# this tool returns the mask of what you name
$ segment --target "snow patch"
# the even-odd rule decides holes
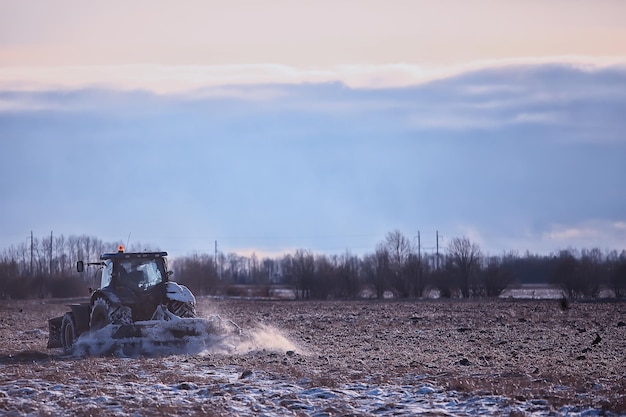
[[[34,330],[29,330],[22,332],[25,334],[38,336],[42,336],[46,337],[48,336],[48,332],[46,332],[40,329],[32,329]]]
[[[212,406],[205,411],[218,410],[228,415],[249,416],[268,415],[347,415],[410,416],[426,414],[447,416],[518,415],[593,416],[616,415],[602,410],[568,406],[555,409],[545,400],[537,399],[522,401],[496,395],[473,395],[447,390],[427,382],[415,381],[410,385],[398,385],[390,384],[374,385],[366,383],[341,384],[336,387],[312,387],[306,379],[296,383],[256,372],[242,383],[235,369],[223,368],[197,373],[206,379],[204,383],[182,381],[173,383],[151,383],[142,372],[136,372],[138,380],[121,383],[110,380],[112,384],[103,388],[102,381],[79,375],[66,381],[54,384],[40,379],[19,379],[15,381],[0,383],[0,398],[12,398],[3,409],[10,415],[54,415],[103,413],[108,415],[129,416],[146,414],[146,407],[152,410],[165,409],[176,410],[181,414],[195,414],[206,406]],[[129,362],[128,367],[136,371],[137,363]],[[71,403],[64,398],[72,398]],[[137,398],[142,399],[139,406]]]

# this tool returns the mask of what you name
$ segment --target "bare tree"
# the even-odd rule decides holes
[[[315,274],[314,281],[311,286],[311,298],[326,299],[333,295],[334,295],[338,282],[336,264],[331,261],[326,255],[319,255],[315,257]]]
[[[309,298],[311,289],[315,275],[315,262],[313,254],[309,251],[303,250],[297,250],[292,258],[291,269],[291,273],[294,279],[296,286],[296,294],[299,289],[302,298]]]
[[[261,263],[260,280],[261,284],[269,284],[273,282],[279,275],[278,270],[279,272],[279,267],[280,263],[277,260],[268,258],[263,258]]]
[[[621,255],[617,256],[616,253],[612,262],[612,269],[610,277],[610,285],[614,292],[616,298],[626,298],[626,251],[622,251]]]
[[[391,274],[389,258],[389,253],[383,248],[379,247],[375,254],[367,255],[363,262],[365,271],[368,279],[373,285],[375,289],[377,298],[383,298],[383,295],[388,285],[389,277]]]
[[[383,245],[389,254],[389,259],[392,265],[402,266],[408,261],[410,256],[413,252],[413,246],[410,240],[402,234],[399,230],[395,230],[395,231],[387,233]]]
[[[481,277],[481,286],[480,291],[484,296],[491,297],[497,297],[501,295],[503,291],[507,288],[512,281],[510,273],[502,266],[503,262],[501,258],[492,257],[487,261],[487,266]]]
[[[337,295],[342,298],[351,298],[357,296],[359,288],[359,278],[360,262],[358,257],[347,252],[338,258],[338,275],[339,283]]]
[[[598,297],[602,286],[608,283],[609,279],[609,271],[603,255],[599,248],[594,248],[590,250],[585,249],[581,251],[580,268],[581,281],[584,283],[585,293],[586,296],[592,298]]]
[[[178,258],[173,261],[172,269],[176,275],[176,281],[186,285],[191,288],[194,293],[203,294],[216,294],[218,289],[218,278],[214,258],[206,254],[199,255],[194,253],[194,255]]]
[[[410,283],[410,287],[412,295],[417,298],[421,297],[423,293],[425,285],[424,283],[422,266],[421,262],[421,258],[414,254],[411,254],[409,258],[404,267],[405,274],[408,278]]]
[[[255,283],[257,283],[257,279],[259,271],[259,261],[257,256],[255,252],[253,252],[250,257],[249,260],[249,266],[250,264],[249,271],[249,281]]]
[[[393,288],[398,296],[404,298],[410,295],[414,280],[410,269],[409,262],[412,256],[413,250],[413,246],[410,240],[402,234],[398,229],[387,234],[385,239],[379,246],[379,250],[384,250],[388,255]]]
[[[226,260],[227,268],[224,273],[224,277],[230,279],[234,282],[239,282],[243,280],[245,276],[245,265],[244,258],[240,256],[235,253],[227,253]]]
[[[568,297],[573,298],[594,298],[598,296],[602,285],[607,283],[609,279],[609,274],[606,262],[603,258],[601,251],[598,249],[587,250],[583,249],[579,257],[577,252],[573,250],[564,250],[559,253],[556,265],[550,280],[554,284],[560,286]]]
[[[448,247],[448,252],[449,260],[454,271],[458,274],[459,284],[463,297],[468,298],[470,295],[470,289],[476,276],[477,271],[480,265],[481,253],[479,245],[472,242],[465,236],[460,238],[453,238]]]
[[[551,283],[560,286],[568,298],[582,298],[584,293],[581,283],[579,281],[579,275],[577,274],[579,266],[579,262],[575,255],[569,250],[564,250],[559,253],[557,265],[556,266],[551,277]]]

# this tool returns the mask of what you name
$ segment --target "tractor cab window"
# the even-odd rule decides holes
[[[100,289],[101,288],[103,288],[109,285],[110,285],[112,278],[113,264],[111,260],[107,260],[104,262],[104,266],[102,270],[101,281]]]
[[[148,289],[164,281],[165,274],[163,260],[160,258],[152,259],[125,259],[118,262],[118,282],[125,286],[143,291]]]

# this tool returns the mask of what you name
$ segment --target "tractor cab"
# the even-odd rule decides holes
[[[112,285],[116,287],[126,287],[130,289],[134,292],[142,292],[150,289],[168,280],[165,265],[164,257],[168,254],[164,252],[154,253],[128,254],[123,257],[117,256],[109,258],[104,258],[112,254],[105,254],[100,258],[104,260],[100,288],[104,288]]]
[[[167,271],[165,262],[166,252],[127,253],[121,244],[117,253],[106,253],[100,256],[102,263],[102,272],[100,288],[92,294],[92,302],[97,298],[104,295],[109,299],[116,297],[121,303],[130,307],[133,313],[133,320],[149,320],[157,306],[164,303],[166,299],[166,285],[169,275]]]

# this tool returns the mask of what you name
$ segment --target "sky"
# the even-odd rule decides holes
[[[216,240],[220,251],[271,256],[300,249],[332,254],[373,252],[389,231],[399,230],[427,253],[446,246],[455,237],[468,237],[488,253],[519,252],[546,253],[569,248],[626,249],[626,19],[626,1],[341,1],[327,2],[109,1],[0,1],[0,249],[28,241],[32,230],[35,236],[85,234],[107,241],[140,241],[178,255],[213,252]]]

